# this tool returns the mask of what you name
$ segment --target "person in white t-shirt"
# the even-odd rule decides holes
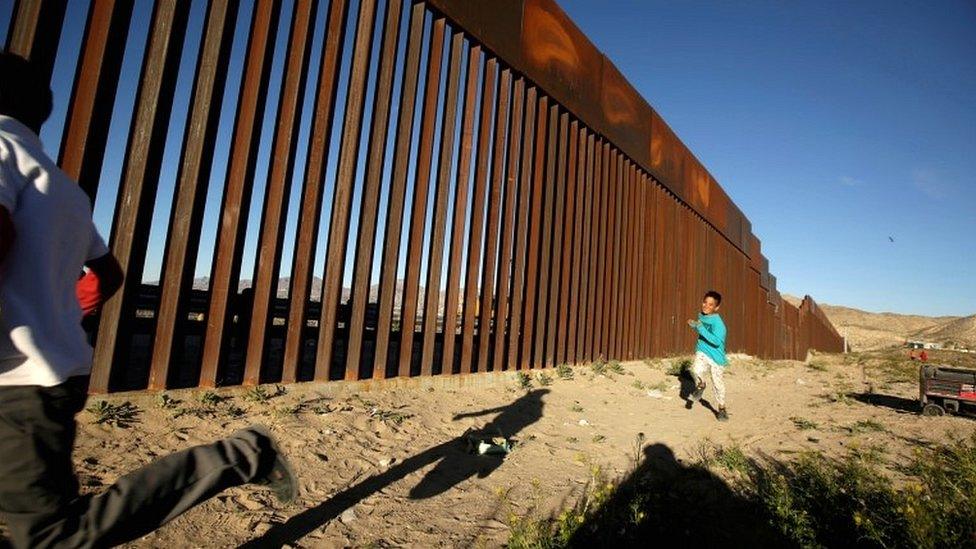
[[[138,538],[228,487],[249,483],[268,484],[280,501],[289,502],[297,496],[297,482],[266,427],[255,426],[238,431],[225,439],[172,454],[125,476],[100,495],[81,496],[70,458],[76,431],[75,415],[84,408],[93,353],[81,324],[83,314],[96,314],[100,305],[121,287],[124,273],[92,223],[90,198],[45,154],[37,133],[52,111],[52,94],[45,75],[33,64],[13,54],[0,51],[0,518],[6,523],[15,547],[110,546]]]

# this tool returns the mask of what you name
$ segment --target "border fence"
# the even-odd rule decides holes
[[[441,375],[533,368],[604,359],[632,359],[688,352],[696,339],[683,321],[695,314],[703,291],[716,288],[724,297],[721,311],[730,329],[727,348],[769,358],[804,358],[808,350],[841,351],[843,340],[809,296],[797,308],[782,299],[747,218],[662,119],[552,0],[210,0],[204,3],[175,0],[16,0],[9,9],[5,46],[48,67],[55,85],[70,87],[63,119],[52,120],[59,165],[87,191],[128,279],[88,327],[95,344],[92,391]]]

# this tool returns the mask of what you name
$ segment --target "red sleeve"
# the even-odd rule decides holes
[[[96,312],[100,306],[102,301],[99,287],[101,283],[94,271],[89,271],[79,278],[76,284],[76,295],[83,312],[83,316],[88,316]]]

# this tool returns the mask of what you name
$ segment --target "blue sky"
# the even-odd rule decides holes
[[[976,311],[976,3],[959,0],[921,1],[699,2],[560,0],[560,5],[672,126],[749,217],[781,291],[868,310],[939,315],[970,315]]]
[[[976,100],[976,5],[970,2],[682,2],[562,0],[560,4],[673,127],[751,220],[783,293],[813,295],[818,301],[874,310],[935,315],[976,313]],[[55,75],[56,113],[41,135],[50,151],[57,151],[73,66],[71,61],[79,43],[87,1],[69,2],[69,14]],[[121,86],[95,218],[108,235],[135,86]],[[223,103],[222,126],[209,193],[197,269],[202,276],[208,273],[237,90],[230,85]],[[185,116],[173,117],[144,279],[157,279]],[[174,113],[185,113],[190,91],[189,71],[200,42],[203,2],[193,7]],[[124,62],[126,75],[138,72],[150,8],[148,0],[139,0]],[[254,191],[257,201],[262,197],[278,89],[272,85]],[[290,199],[282,274],[287,277],[304,156],[300,151]],[[243,277],[249,279],[260,214],[255,201],[249,224]],[[241,24],[235,43],[230,74],[239,74],[246,37]],[[0,37],[5,36],[12,2],[0,0]],[[273,75],[280,82],[285,47],[279,42]],[[333,181],[339,133],[335,137],[326,182]],[[332,190],[327,183],[323,219],[328,219]],[[281,21],[284,32],[292,3],[284,1]],[[324,253],[318,250],[315,273],[321,277]],[[248,20],[251,2],[244,2],[239,21]],[[309,130],[305,119],[299,137],[304,143]],[[319,25],[314,44],[321,44],[323,26]],[[321,224],[320,249],[329,226]],[[345,272],[345,286],[351,278],[351,261]],[[399,66],[393,95],[399,94]],[[342,83],[349,71],[346,57]],[[370,279],[379,277],[376,264]]]

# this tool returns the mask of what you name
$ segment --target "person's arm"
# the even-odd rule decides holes
[[[124,278],[124,274],[117,260],[110,252],[100,257],[89,261],[85,265],[88,270],[76,283],[76,294],[85,317],[97,312],[105,302],[121,288]]]
[[[3,264],[11,248],[16,237],[16,232],[9,210],[4,206],[0,205],[0,265]]]
[[[714,324],[714,331],[710,330],[704,323],[700,322],[697,328],[698,334],[710,344],[716,347],[723,345],[726,337],[726,329],[723,323]]]

